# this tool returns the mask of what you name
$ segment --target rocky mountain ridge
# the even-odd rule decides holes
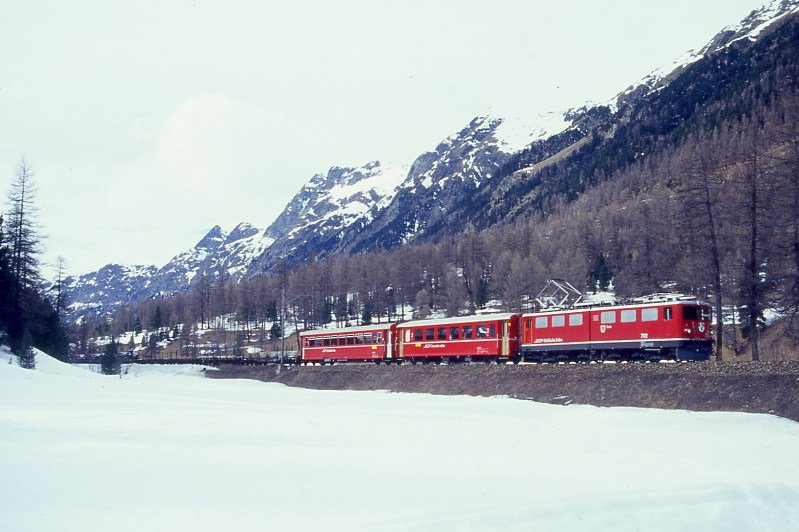
[[[418,156],[412,164],[392,166],[373,161],[357,168],[334,168],[313,176],[265,231],[244,222],[228,233],[216,226],[194,247],[178,255],[160,269],[154,266],[125,267],[114,265],[66,281],[75,314],[92,311],[103,313],[120,304],[190,289],[200,279],[238,279],[274,270],[281,262],[290,265],[314,258],[386,248],[468,230],[477,230],[543,209],[556,197],[569,201],[628,161],[646,154],[690,119],[697,106],[724,96],[713,85],[713,69],[723,69],[746,49],[799,10],[799,0],[774,0],[735,25],[726,27],[698,52],[690,51],[669,70],[660,68],[604,105],[589,105],[563,113],[540,116],[524,121],[488,115],[476,117],[465,128],[443,140],[433,149]],[[653,109],[667,109],[676,118],[653,129]]]

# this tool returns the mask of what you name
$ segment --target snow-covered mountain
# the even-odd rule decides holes
[[[222,277],[235,280],[274,269],[280,262],[295,264],[309,259],[396,246],[466,229],[478,229],[529,214],[531,206],[544,202],[552,195],[576,196],[595,179],[585,169],[602,167],[605,176],[613,172],[615,161],[643,156],[646,143],[637,124],[654,121],[670,107],[692,110],[701,105],[709,91],[700,96],[684,96],[699,84],[714,83],[714,73],[777,27],[799,10],[799,0],[774,0],[735,25],[726,27],[698,51],[690,51],[672,64],[658,69],[604,105],[590,104],[561,113],[516,117],[489,113],[472,119],[466,126],[408,164],[391,165],[373,161],[359,167],[335,167],[313,176],[265,231],[244,222],[229,232],[215,226],[200,242],[160,267],[110,265],[91,273],[67,280],[68,294],[76,312],[106,311],[120,304],[188,289],[201,278],[212,280]],[[662,133],[689,116],[683,115],[663,125]],[[731,57],[718,57],[733,50]]]
[[[244,221],[228,232],[215,225],[194,247],[178,254],[160,268],[154,265],[136,266],[106,265],[98,271],[64,279],[71,312],[77,317],[89,313],[103,314],[120,305],[144,299],[186,290],[204,274],[211,282],[219,277],[239,279],[246,273],[251,264],[273,241],[260,230]]]
[[[377,214],[394,199],[398,187],[408,173],[408,165],[384,165],[376,160],[359,167],[334,167],[324,174],[316,174],[295,196],[280,215],[267,229],[265,233],[274,243],[258,259],[251,268],[251,272],[268,271],[283,259],[293,262],[308,256],[324,256],[339,245],[345,231],[357,231],[369,225]]]
[[[372,223],[364,227],[348,227],[341,238],[341,243],[335,251],[354,252],[379,248],[387,248],[409,242],[422,237],[439,224],[454,207],[486,184],[514,153],[535,140],[547,137],[569,126],[563,115],[551,115],[530,120],[510,119],[490,115],[475,117],[466,127],[445,139],[432,150],[421,154],[413,163],[391,202],[385,202],[376,208]]]
[[[147,265],[127,266],[116,264],[109,264],[96,271],[73,277],[67,277],[64,281],[64,285],[70,304],[69,309],[74,315],[79,316],[92,312],[103,313],[113,310],[115,307],[149,297],[150,281],[158,270],[157,266]]]
[[[791,14],[799,12],[799,0],[772,0],[753,12],[739,22],[725,27],[706,44],[699,49],[688,50],[669,64],[658,67],[637,83],[632,85],[617,95],[610,104],[620,107],[663,87],[685,71],[692,64],[709,55],[723,50],[738,41],[745,40],[754,41],[776,23]]]

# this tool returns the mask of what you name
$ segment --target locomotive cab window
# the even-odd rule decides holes
[[[616,322],[616,311],[606,311],[601,313],[600,320],[601,324],[612,324]]]
[[[551,326],[554,328],[555,327],[561,327],[565,326],[565,316],[563,315],[555,315],[557,316],[552,316],[552,322]]]
[[[641,321],[644,322],[656,321],[658,318],[658,308],[644,308],[641,312]]]
[[[473,327],[471,326],[464,326],[463,329],[463,339],[472,339],[473,337]]]
[[[538,328],[546,328],[548,325],[548,319],[545,315],[540,317],[536,317],[535,320],[535,327]]]
[[[622,310],[620,320],[623,323],[630,323],[636,321],[636,309],[629,309],[627,310]]]
[[[456,326],[454,327],[450,327],[450,337],[449,335],[450,340],[459,340],[459,336],[460,328]]]
[[[683,316],[683,320],[689,320],[694,321],[698,319],[698,310],[696,306],[682,306]]]
[[[583,323],[583,315],[580,313],[576,313],[574,314],[570,314],[569,317],[569,326],[581,326]]]

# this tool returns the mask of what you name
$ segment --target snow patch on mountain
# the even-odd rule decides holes
[[[670,63],[655,69],[637,83],[632,85],[612,99],[617,102],[623,101],[628,97],[637,93],[642,94],[659,90],[689,66],[706,56],[720,51],[739,41],[744,40],[754,41],[768,28],[781,19],[790,14],[799,12],[799,0],[772,0],[760,8],[753,11],[741,21],[724,28],[699,50],[693,49],[687,51]]]
[[[408,171],[408,165],[384,165],[377,161],[372,161],[360,167],[352,168],[333,167],[325,174],[317,174],[311,180],[298,194],[283,213],[292,215],[293,220],[284,236],[289,238],[296,237],[311,227],[322,228],[326,231],[339,230],[360,219],[371,220],[371,211],[378,203],[385,204],[391,201],[396,193],[397,186],[403,181]]]
[[[517,153],[537,140],[544,140],[567,129],[572,123],[565,118],[565,113],[549,112],[527,116],[507,116],[501,118],[501,123],[495,128],[494,135],[499,149],[506,153]]]

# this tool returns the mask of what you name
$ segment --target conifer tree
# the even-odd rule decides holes
[[[30,332],[26,330],[23,335],[21,340],[18,345],[16,352],[18,358],[19,366],[25,369],[35,369],[36,367],[35,352],[32,345],[32,338]]]
[[[112,337],[111,342],[106,345],[101,361],[101,370],[103,374],[108,375],[120,374],[120,365],[118,355],[118,345],[115,338]]]

